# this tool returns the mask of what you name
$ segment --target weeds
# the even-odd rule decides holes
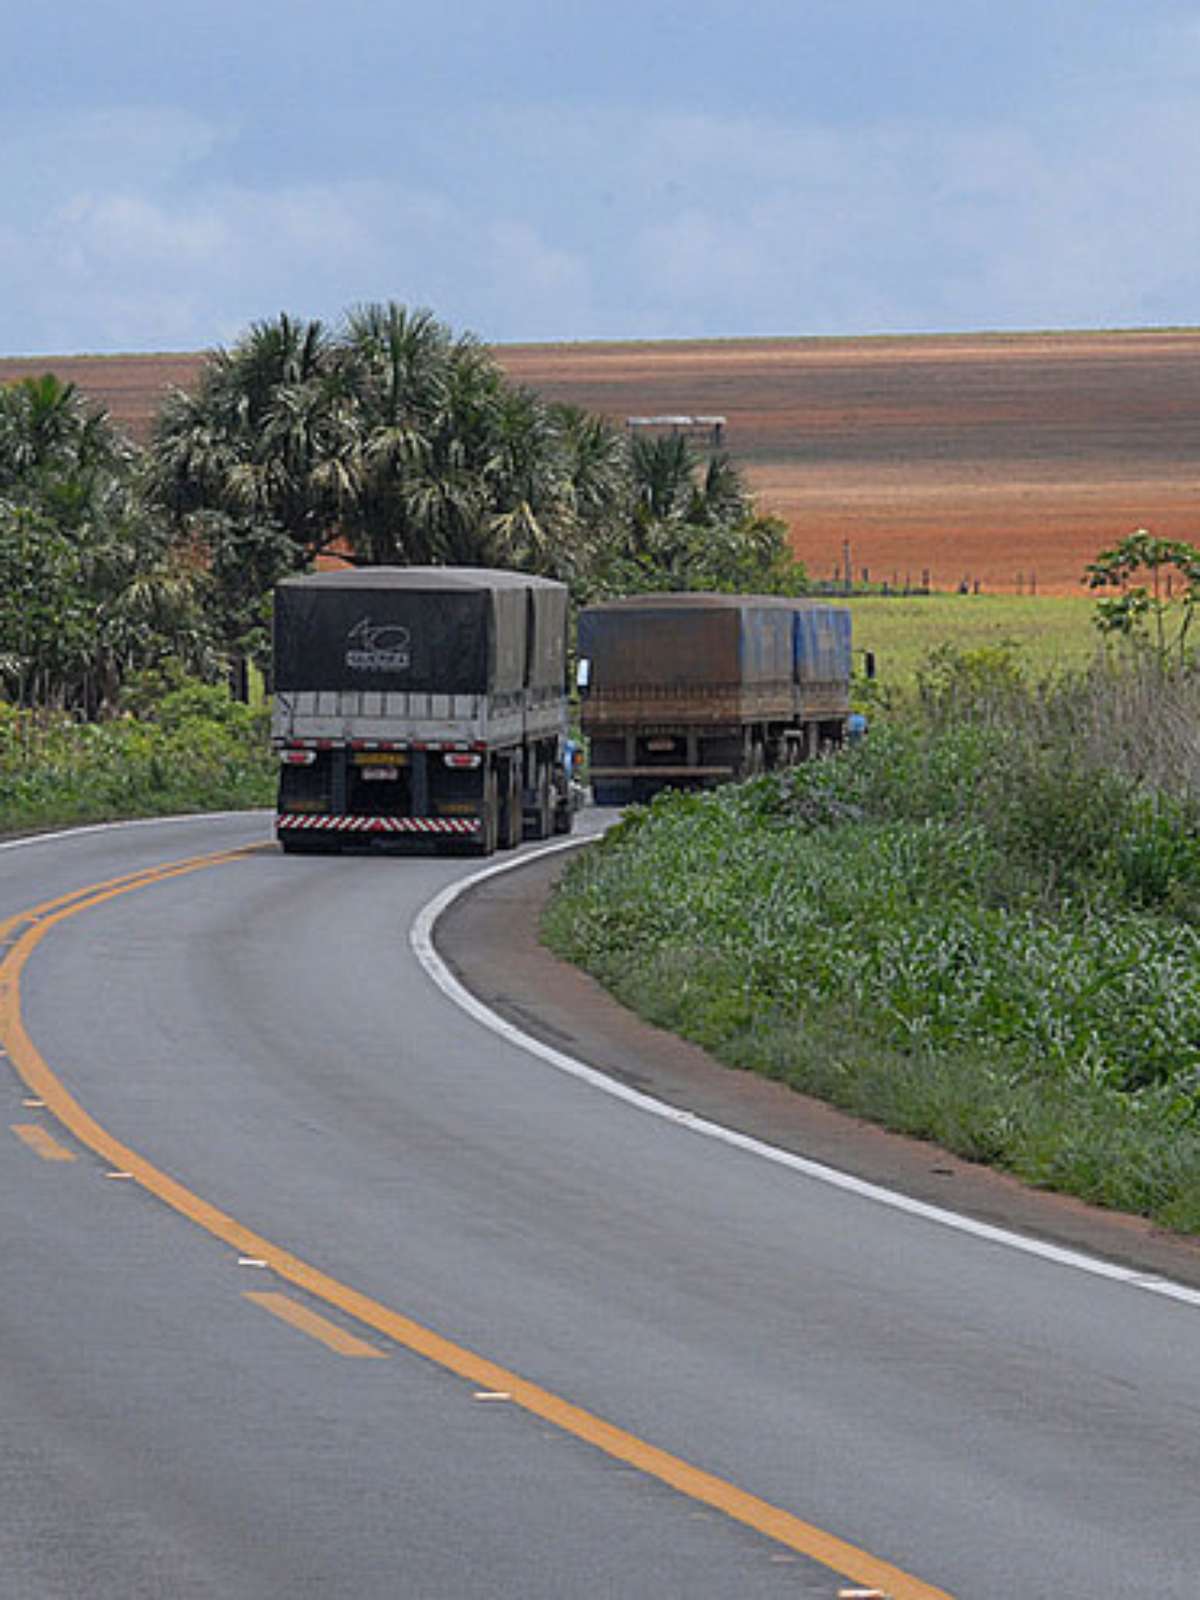
[[[0,833],[80,821],[252,806],[270,804],[275,773],[261,715],[233,702],[224,691],[192,685],[165,697],[153,717],[119,719],[108,723],[80,723],[60,713],[19,711],[0,702]]]
[[[573,865],[545,919],[547,942],[593,971],[630,1005],[738,1066],[764,1072],[865,1116],[1098,1203],[1144,1213],[1172,1227],[1200,1230],[1200,763],[1180,763],[1186,725],[1200,726],[1200,687],[1192,680],[1110,672],[1035,686],[993,672],[956,694],[952,661],[943,663],[941,690],[875,730],[860,750],[707,795],[662,795]]]

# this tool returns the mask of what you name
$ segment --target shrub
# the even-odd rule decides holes
[[[110,723],[80,723],[63,714],[24,712],[0,704],[0,832],[119,817],[263,805],[271,800],[276,769],[270,758],[263,715],[234,702],[224,690],[189,683],[166,695],[153,718],[124,717]]]
[[[1200,1226],[1200,859],[1197,773],[1167,762],[1187,715],[1200,710],[1195,682],[1160,677],[1161,701],[1146,678],[1109,671],[1032,687],[1007,667],[971,674],[964,698],[959,664],[942,656],[936,692],[876,726],[866,744],[842,755],[708,794],[666,794],[636,810],[569,871],[545,918],[545,937],[657,1022],[686,1034],[733,1064],[769,1073],[868,1116],[1101,1203],[1145,1212],[1172,1226]]]

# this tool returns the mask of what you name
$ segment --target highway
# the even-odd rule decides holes
[[[432,981],[410,943],[421,908],[479,864],[446,858],[282,857],[269,842],[266,818],[241,816],[122,826],[0,846],[0,1264],[0,1600],[266,1600],[353,1596],[355,1600],[755,1600],[876,1589],[898,1600],[1192,1600],[1200,1572],[1200,1294],[956,1227],[616,1097],[482,1025]]]

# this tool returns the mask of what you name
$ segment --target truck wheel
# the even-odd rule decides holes
[[[549,768],[543,760],[538,763],[535,790],[535,804],[532,810],[525,813],[523,835],[526,840],[542,840],[550,835],[555,815],[554,798],[552,794]]]
[[[497,844],[499,808],[499,788],[496,770],[492,768],[486,773],[484,792],[484,800],[480,820],[480,830],[477,839],[469,848],[471,853],[485,857],[493,854]]]
[[[757,737],[748,737],[744,746],[741,767],[736,776],[740,781],[760,775],[766,768],[766,757],[763,741]]]
[[[504,763],[505,770],[502,782],[499,835],[497,843],[499,849],[511,849],[520,844],[522,836],[522,819],[520,771],[516,760],[509,760]]]

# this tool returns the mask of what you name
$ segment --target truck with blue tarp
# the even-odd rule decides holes
[[[589,742],[592,791],[598,805],[646,800],[663,787],[704,788],[807,759],[842,743],[850,710],[851,620],[848,608],[781,597],[689,593],[642,595],[583,608],[579,615],[577,672],[582,730]]]

